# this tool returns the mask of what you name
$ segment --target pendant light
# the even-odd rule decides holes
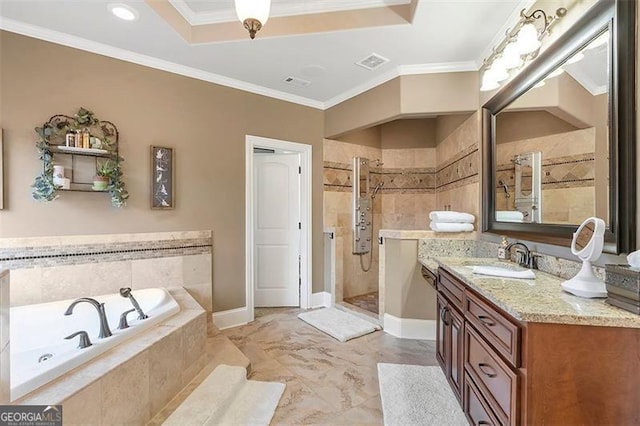
[[[256,34],[266,23],[269,17],[271,0],[235,0],[235,7],[238,18],[249,32],[250,38],[254,39]]]

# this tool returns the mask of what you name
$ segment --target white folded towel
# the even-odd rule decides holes
[[[430,224],[430,228],[435,232],[470,232],[474,230],[474,227],[472,223],[449,223],[433,222],[433,220]]]
[[[474,274],[494,276],[501,277],[511,278],[528,279],[535,279],[535,274],[529,269],[522,271],[517,271],[504,268],[487,266],[474,266],[472,270]]]
[[[523,222],[524,216],[523,212],[517,211],[496,211],[496,220],[506,222]]]
[[[474,223],[475,219],[474,215],[467,213],[451,211],[433,211],[429,213],[429,217],[432,222],[443,223]]]

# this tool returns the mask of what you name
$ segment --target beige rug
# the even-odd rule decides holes
[[[321,331],[342,342],[368,334],[380,329],[380,327],[368,321],[346,312],[335,308],[324,308],[302,313],[297,317]]]
[[[440,367],[434,366],[421,366],[378,363],[379,384],[383,410],[384,424],[388,426],[423,426],[428,425],[467,426],[468,422]]]
[[[196,426],[207,425],[269,425],[285,388],[284,383],[249,381],[246,377],[246,368],[220,365],[204,380],[166,420],[163,425],[179,426],[190,425]]]

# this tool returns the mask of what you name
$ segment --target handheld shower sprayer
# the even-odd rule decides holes
[[[125,298],[128,298],[138,314],[138,319],[141,320],[147,319],[148,317],[142,310],[139,305],[137,301],[134,297],[131,292],[131,288],[121,288],[119,291],[120,295]]]
[[[372,193],[371,198],[374,200],[377,194],[382,188],[384,186],[384,182],[381,182],[377,184]]]

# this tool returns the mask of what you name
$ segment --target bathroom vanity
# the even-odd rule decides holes
[[[562,292],[560,285],[563,279],[535,270],[536,280],[508,279],[474,275],[470,266],[497,263],[492,259],[466,258],[437,258],[437,357],[454,392],[458,398],[469,421],[474,425],[603,424],[640,424],[640,316],[607,305],[602,299],[584,299]],[[421,259],[421,263],[433,272],[433,264]]]

